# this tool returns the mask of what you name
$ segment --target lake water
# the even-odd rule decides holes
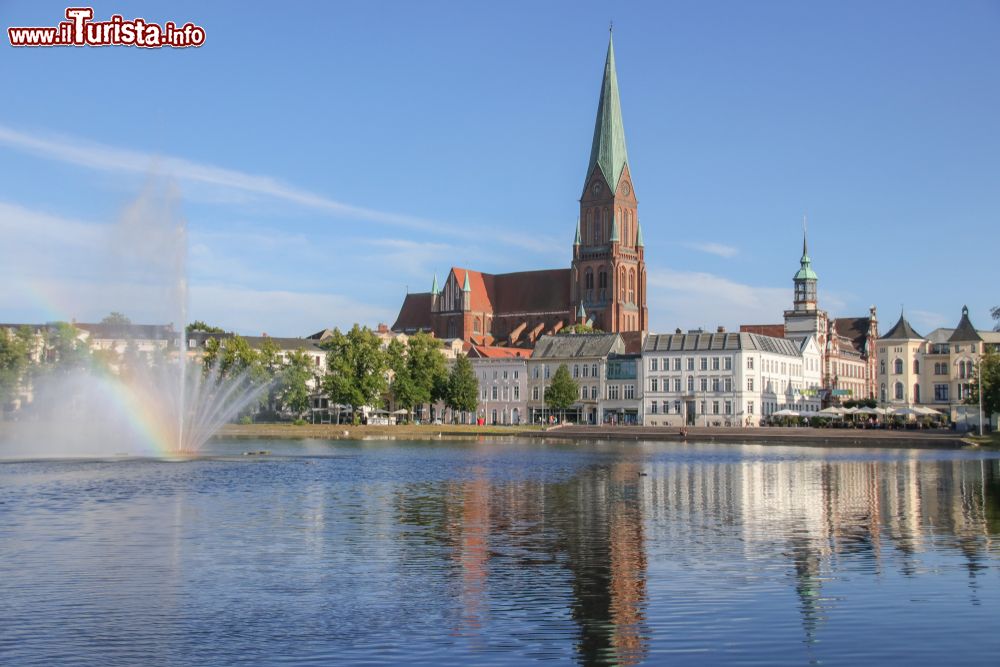
[[[909,664],[997,664],[1000,642],[1000,463],[995,454],[960,451],[834,449],[653,443],[427,442],[242,442],[212,442],[204,459],[182,462],[135,459],[6,461],[0,465],[0,665],[521,664],[531,661],[591,664]],[[270,457],[240,456],[247,449],[270,449]]]

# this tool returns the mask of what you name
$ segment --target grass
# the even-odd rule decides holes
[[[994,432],[985,435],[981,438],[977,435],[973,436],[969,436],[965,439],[982,447],[993,448],[1000,449],[1000,432]]]

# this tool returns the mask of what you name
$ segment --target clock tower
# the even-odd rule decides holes
[[[595,328],[608,332],[648,331],[648,319],[643,236],[637,213],[637,201],[628,164],[613,47],[613,40],[609,37],[609,42],[589,163],[580,204],[580,212],[573,249],[571,296],[574,313],[582,307]]]

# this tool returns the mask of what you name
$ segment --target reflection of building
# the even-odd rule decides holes
[[[405,332],[428,331],[441,338],[458,338],[473,344],[530,347],[544,334],[554,334],[578,321],[580,308],[596,328],[610,332],[638,332],[648,330],[644,246],[626,148],[613,46],[609,41],[588,168],[580,197],[580,214],[575,233],[571,268],[500,274],[489,274],[461,267],[451,267],[440,289],[435,276],[430,293],[407,294],[392,329]]]

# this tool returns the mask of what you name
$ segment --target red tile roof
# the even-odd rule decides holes
[[[452,267],[458,286],[463,286],[468,273],[471,292],[470,304],[473,311],[487,311],[496,314],[554,312],[571,310],[570,297],[570,269],[557,269],[498,274],[488,274],[461,267]]]
[[[409,332],[421,330],[431,330],[431,293],[411,293],[406,295],[398,316],[391,330]]]
[[[531,356],[531,349],[473,345],[469,356],[484,358],[527,358]]]
[[[785,329],[784,324],[762,324],[758,325],[740,325],[740,333],[751,333],[778,338],[785,338]]]

